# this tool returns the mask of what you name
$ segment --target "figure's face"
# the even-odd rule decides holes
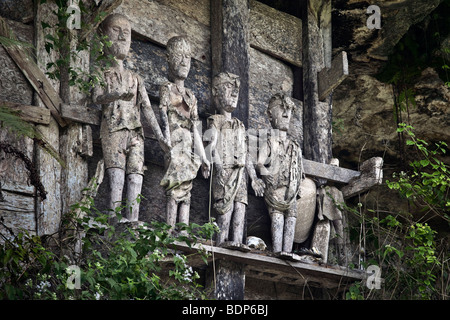
[[[238,99],[239,95],[240,81],[237,79],[233,81],[225,81],[220,84],[217,89],[216,96],[218,107],[219,108],[228,112],[233,112],[237,107]]]
[[[275,101],[271,102],[270,111],[270,115],[272,127],[284,131],[288,131],[292,112],[292,108],[284,101],[280,99],[276,99]]]
[[[177,79],[186,79],[188,75],[190,69],[191,59],[191,50],[189,45],[184,41],[177,44],[172,50],[169,54],[168,60],[169,68],[169,72]]]
[[[106,34],[113,45],[105,50],[108,54],[112,54],[115,58],[120,60],[124,60],[128,54],[130,48],[131,40],[131,27],[129,21],[121,17],[113,18],[110,20],[105,28],[105,36]]]

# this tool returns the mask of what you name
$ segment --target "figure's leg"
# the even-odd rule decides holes
[[[105,171],[109,179],[109,193],[110,197],[109,199],[108,208],[113,211],[121,205],[123,189],[124,184],[125,174],[124,170],[119,168],[109,168]],[[111,211],[111,218],[115,219],[115,213]]]
[[[272,209],[271,212],[271,226],[272,240],[273,252],[277,253],[282,251],[283,236],[284,216],[281,212]]]
[[[220,230],[219,231],[216,237],[216,246],[218,246],[224,242],[228,240],[228,236],[231,218],[234,207],[235,206],[232,206],[229,211],[223,214],[217,214],[217,223]]]
[[[179,215],[179,222],[184,224],[189,225],[189,219],[190,207],[190,203],[189,201],[185,202],[184,201],[180,204]],[[184,229],[180,234],[186,236],[187,234],[187,233]]]
[[[340,220],[333,220],[332,222],[336,232],[336,246],[338,258],[339,262],[338,260],[339,265],[345,266],[348,265],[348,261],[346,246],[346,238],[344,233],[344,229],[343,220],[339,219]]]
[[[283,238],[284,236],[283,243],[283,251],[286,252],[291,253],[292,251],[294,240],[296,224],[297,214],[297,207],[295,202],[287,212],[287,214],[285,218],[284,227]]]
[[[166,223],[172,227],[172,231],[174,231],[174,229],[176,222],[178,207],[178,205],[174,198],[170,197],[167,197],[166,214]]]
[[[239,202],[235,202],[234,204],[233,221],[233,236],[232,241],[236,242],[240,244],[243,243],[245,221],[246,205],[243,203]]]
[[[283,244],[283,251],[288,253],[292,252],[295,230],[296,221],[296,217],[289,216],[285,218],[283,237],[284,235]]]
[[[130,221],[138,221],[139,215],[139,203],[136,201],[142,189],[143,176],[139,174],[128,174],[127,177],[127,199],[129,208],[128,208],[126,217]]]

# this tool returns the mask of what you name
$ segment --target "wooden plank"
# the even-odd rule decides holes
[[[37,148],[35,153],[36,167],[40,175],[42,184],[47,192],[47,198],[43,201],[37,197],[36,206],[37,235],[41,236],[54,234],[59,230],[62,204],[61,197],[61,165],[51,156],[40,148]],[[52,50],[49,55],[45,49],[45,35],[51,32],[55,32],[54,28],[43,30],[42,25],[43,21],[53,25],[57,22],[57,18],[53,12],[57,7],[56,3],[52,2],[42,3],[38,2],[36,15],[34,21],[34,26],[36,37],[36,55],[38,66],[44,70],[47,63],[56,59],[56,53]],[[60,155],[60,137],[61,127],[53,116],[48,126],[36,125],[45,138]],[[47,83],[48,90],[58,97],[59,103],[61,102],[58,95],[60,85],[59,81],[50,79]],[[37,106],[46,107],[46,102],[45,97],[40,92],[36,92],[35,99]]]
[[[19,115],[22,120],[35,123],[48,125],[50,121],[50,111],[47,109],[34,106],[26,105],[21,104],[7,101],[0,101],[0,106],[5,106],[10,109],[15,111],[19,111]]]
[[[249,34],[250,40],[250,45],[254,48],[299,67],[302,66],[302,21],[298,18],[270,7],[258,1],[250,0],[250,30]]]
[[[14,238],[13,237],[6,228],[11,229],[14,234],[16,234],[22,229],[29,231],[33,234],[36,232],[36,222],[34,210],[35,198],[31,196],[27,196],[8,191],[2,190],[2,194],[4,198],[4,202],[0,202],[0,219],[6,227],[0,224],[0,233],[10,239]],[[0,236],[0,243],[4,241]]]
[[[364,161],[360,168],[361,175],[358,179],[353,179],[349,184],[343,187],[341,191],[342,191],[344,198],[348,198],[368,190],[372,187],[376,185],[381,185],[383,180],[383,159],[380,157],[375,157]]]
[[[165,47],[167,42],[172,36],[179,35],[186,35],[191,45],[192,57],[197,60],[208,64],[211,58],[209,40],[210,42],[210,32],[207,26],[197,21],[191,17],[176,9],[162,4],[156,1],[127,0],[119,7],[114,11],[123,14],[130,20],[132,30],[137,34]]]
[[[211,0],[211,36],[212,58],[212,73],[213,77],[221,72],[229,72],[239,76],[240,80],[240,87],[238,104],[238,108],[233,112],[233,116],[241,120],[247,128],[249,109],[249,96],[250,56],[249,52],[250,48],[248,36],[249,18],[249,10],[247,1],[229,0]]]
[[[6,154],[0,149],[0,181],[2,189],[13,192],[31,195],[34,195],[35,191],[34,186],[29,183],[29,173],[23,161],[9,154]],[[8,143],[22,152],[30,159],[33,159],[34,144],[32,140],[26,137],[18,138],[12,133],[5,129],[0,129],[0,141]]]
[[[306,125],[303,126],[304,130],[304,156],[308,159],[322,163],[329,163],[332,157],[332,137],[331,104],[327,101],[323,102],[319,101],[318,90],[318,72],[322,70],[325,66],[324,55],[324,39],[321,34],[320,23],[322,6],[331,0],[310,0],[306,2],[302,17],[303,25],[302,34],[303,40],[303,75],[304,115],[303,120]],[[326,181],[320,179],[319,184],[325,184]]]
[[[61,118],[60,111],[61,100],[58,94],[54,89],[43,72],[25,51],[20,46],[12,45],[10,46],[6,46],[5,49],[17,65],[33,87],[60,126],[64,127],[67,123]],[[8,37],[15,40],[16,38],[13,32],[6,23],[4,19],[0,17],[0,36]]]
[[[115,11],[126,15],[131,21],[133,31],[140,35],[164,47],[170,37],[177,34],[184,34],[188,36],[193,54],[193,58],[208,65],[211,57],[210,32],[210,17],[211,8],[209,0],[152,0],[148,1],[134,0],[126,0]],[[269,7],[257,1],[250,0],[250,19],[249,42],[252,47],[279,59],[290,63],[296,66],[302,66],[301,39],[302,23],[300,19]]]
[[[321,70],[318,74],[318,92],[320,101],[324,101],[333,90],[347,77],[349,73],[347,55],[346,51],[342,51],[333,59],[331,64],[331,68],[325,68]]]
[[[243,252],[202,244],[195,244],[190,247],[183,243],[177,242],[173,245],[177,250],[181,250],[185,252],[194,254],[201,250],[205,250],[210,255],[209,260],[210,262],[214,253],[214,260],[225,259],[223,260],[234,261],[246,265],[246,270],[250,269],[262,271],[268,270],[272,273],[280,275],[280,277],[273,277],[279,280],[281,276],[290,276],[293,278],[301,278],[325,284],[330,288],[345,284],[363,280],[366,276],[364,272],[347,268],[343,268],[336,266],[329,266],[314,264],[310,264],[299,262],[292,262],[262,254],[258,254],[250,252]],[[199,261],[200,264],[205,263]]]
[[[344,183],[349,183],[353,179],[360,177],[361,173],[357,171],[335,166],[321,163],[305,159],[303,159],[303,165],[306,175],[335,182]]]
[[[63,103],[61,106],[61,111],[62,117],[68,120],[81,123],[96,125],[100,125],[101,117],[101,110],[91,107],[83,105],[65,104]]]

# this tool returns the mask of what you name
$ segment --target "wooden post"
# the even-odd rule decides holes
[[[229,72],[240,76],[240,87],[238,107],[233,115],[242,121],[247,128],[248,123],[249,97],[249,77],[250,63],[249,52],[250,48],[249,39],[249,5],[248,0],[211,0],[211,29],[212,73],[213,77],[221,72]]]
[[[238,106],[232,115],[240,120],[248,127],[249,101],[249,71],[250,65],[249,52],[250,48],[249,39],[249,2],[245,0],[211,0],[211,36],[212,58],[212,75],[213,77],[221,72],[229,72],[238,75],[240,79],[240,88]],[[215,294],[217,299],[226,300],[238,300],[244,298],[245,276],[243,265],[241,263],[228,261],[218,261],[217,266],[216,283]],[[244,240],[246,237],[246,232],[244,232]]]
[[[330,29],[331,25],[331,0],[308,0],[303,9],[303,14],[302,18],[303,22],[302,36],[303,40],[303,74],[304,114],[303,122],[304,124],[304,155],[306,159],[328,164],[332,157],[331,106],[329,99],[323,102],[319,100],[319,87],[318,72],[325,68],[327,64],[331,67],[331,61],[326,64],[326,60],[331,59],[331,35],[327,30],[319,28],[322,25],[326,25]],[[321,179],[318,184],[323,184],[327,182]]]
[[[37,232],[38,236],[55,234],[59,228],[61,216],[61,196],[60,192],[61,166],[56,160],[40,148],[36,148],[36,165],[43,184],[47,193],[47,198],[43,201],[36,201]],[[52,11],[57,9],[55,3],[46,3],[42,4],[36,0],[36,15],[34,20],[37,64],[40,70],[46,70],[46,64],[51,61],[56,61],[55,53],[48,54],[45,49],[44,31],[42,27],[42,22],[54,23],[57,18]],[[40,88],[35,88],[37,93],[35,96],[36,105],[43,108],[49,108],[53,116],[49,125],[37,125],[37,127],[44,136],[47,141],[59,152],[59,137],[60,127],[54,116],[59,114],[48,107],[52,105],[45,100],[45,96],[39,92]],[[45,78],[39,79],[42,83],[49,82],[51,90],[47,90],[44,92],[55,92],[55,100],[59,99],[59,81],[52,81]]]

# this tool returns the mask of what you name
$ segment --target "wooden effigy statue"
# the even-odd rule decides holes
[[[247,201],[247,173],[252,181],[251,185],[257,196],[262,196],[264,191],[264,182],[256,176],[256,172],[248,157],[246,132],[244,124],[238,119],[232,116],[232,112],[237,108],[239,95],[240,81],[238,76],[227,72],[223,72],[214,77],[212,85],[212,94],[218,114],[211,116],[207,119],[208,127],[207,135],[210,135],[211,142],[209,146],[213,163],[212,191],[214,200],[214,207],[217,214],[217,222],[220,229],[216,239],[216,245],[245,251],[249,249],[243,242]]]
[[[191,50],[188,41],[182,35],[170,38],[167,44],[167,56],[169,68],[169,80],[160,87],[160,109],[163,133],[169,145],[165,155],[165,163],[166,173],[159,184],[165,188],[167,197],[167,223],[174,227],[178,218],[179,223],[189,224],[189,216],[192,184],[201,165],[203,177],[208,178],[210,165],[206,157],[201,136],[201,122],[198,115],[197,106],[197,100],[192,91],[184,86],[184,82],[189,73],[191,60]]]
[[[281,93],[277,93],[270,99],[267,111],[268,116],[273,129],[267,140],[267,144],[260,146],[260,153],[258,165],[258,169],[265,183],[264,197],[271,220],[271,228],[273,252],[277,253],[281,258],[293,259],[297,259],[296,255],[292,253],[297,215],[297,200],[304,175],[302,164],[302,151],[299,144],[288,136],[288,132],[294,103],[289,97]]]
[[[139,217],[139,203],[137,199],[141,192],[144,172],[144,133],[140,117],[141,111],[153,130],[157,138],[163,147],[167,148],[167,142],[163,136],[152,109],[142,78],[131,71],[124,68],[123,63],[129,52],[131,41],[131,27],[127,18],[120,14],[112,14],[105,19],[100,26],[99,32],[107,36],[112,43],[110,47],[105,47],[105,53],[114,56],[115,60],[112,66],[104,72],[104,86],[95,88],[93,94],[93,102],[102,105],[102,114],[100,131],[106,174],[109,179],[109,210],[114,211],[121,204],[124,185],[126,180],[127,197],[129,208],[121,222],[131,221],[137,222]]]

